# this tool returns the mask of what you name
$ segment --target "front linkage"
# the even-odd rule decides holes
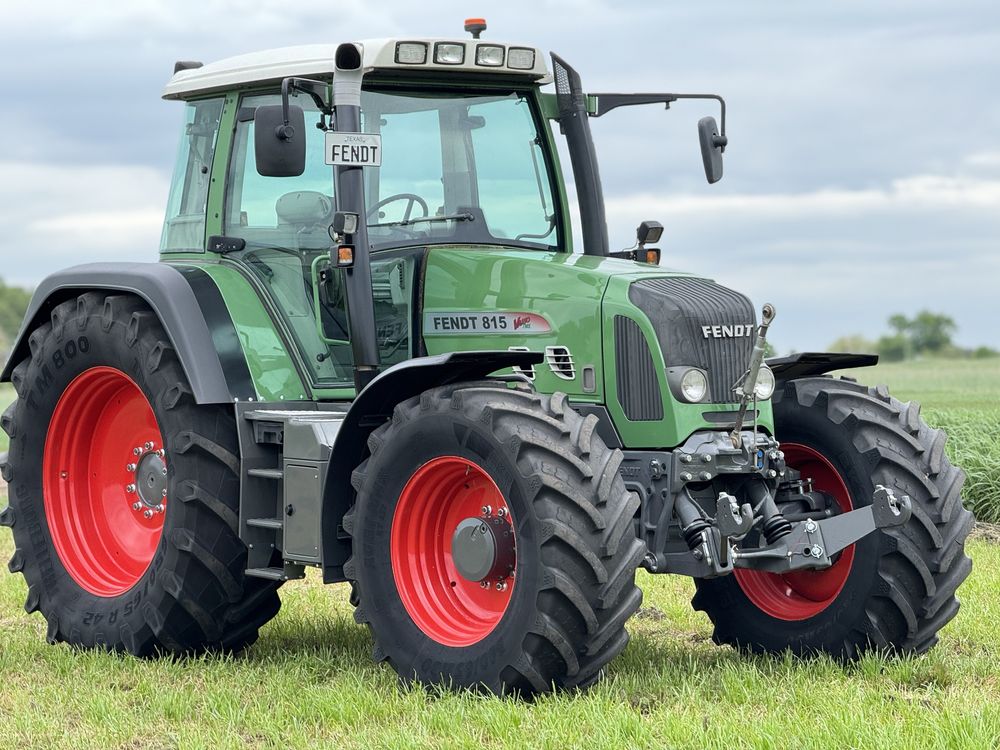
[[[641,479],[647,498],[640,523],[649,550],[642,565],[651,572],[684,574],[697,578],[712,578],[732,573],[735,567],[778,573],[829,568],[837,554],[874,531],[906,524],[912,513],[911,499],[905,495],[897,498],[892,489],[878,484],[869,505],[839,514],[832,499],[812,488],[811,479],[788,467],[778,441],[755,430],[741,430],[763,362],[767,331],[775,316],[775,307],[766,303],[747,372],[732,389],[741,399],[732,432],[696,433],[680,448],[650,457],[649,452],[626,452],[623,475]],[[796,518],[788,518],[781,508],[804,507]],[[675,542],[678,531],[687,549]],[[745,547],[736,546],[745,540],[749,542]]]

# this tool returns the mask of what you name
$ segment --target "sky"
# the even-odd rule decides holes
[[[710,3],[621,0],[509,0],[503,4],[341,0],[89,0],[38,0],[29,4],[4,2],[0,19],[0,279],[31,287],[56,269],[81,262],[155,260],[182,109],[158,98],[177,58],[208,61],[263,48],[384,36],[461,36],[465,16],[486,16],[488,39],[532,44],[556,52],[576,67],[589,91],[714,92],[727,98],[729,140],[723,181],[708,186],[701,168],[696,120],[717,111],[701,101],[618,110],[592,122],[601,164],[612,247],[629,247],[638,222],[653,218],[664,223],[663,265],[704,274],[778,308],[770,336],[779,350],[821,350],[842,334],[884,334],[888,315],[928,309],[948,314],[958,322],[958,344],[1000,346],[995,305],[1000,270],[1000,5],[974,0],[839,0],[835,2],[720,0]]]

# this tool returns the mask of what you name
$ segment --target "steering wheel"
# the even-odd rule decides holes
[[[418,195],[411,193],[398,193],[381,200],[368,210],[367,220],[370,222],[384,206],[394,202],[404,200],[408,202],[403,217],[402,221],[410,221],[412,212],[415,205],[419,205],[423,212],[423,216],[418,218],[426,217],[430,214],[428,205],[424,199]]]

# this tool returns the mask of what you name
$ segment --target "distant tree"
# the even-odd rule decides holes
[[[981,346],[971,351],[971,356],[976,359],[986,359],[1000,356],[1000,351],[987,346]]]
[[[889,361],[901,361],[911,356],[912,348],[909,338],[903,334],[895,334],[881,337],[876,344],[876,350],[882,360]]]
[[[957,325],[951,317],[941,314],[933,313],[927,310],[919,312],[909,325],[909,332],[914,351],[918,353],[939,353],[952,345],[952,337],[957,329]]]
[[[878,347],[877,343],[868,339],[860,334],[855,334],[840,337],[830,344],[828,348],[830,352],[855,353],[878,353]]]

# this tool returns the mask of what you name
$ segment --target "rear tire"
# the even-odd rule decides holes
[[[436,388],[396,406],[392,420],[375,431],[369,441],[370,456],[353,474],[358,499],[343,524],[353,538],[354,555],[344,568],[359,602],[355,619],[369,625],[375,640],[375,658],[388,661],[404,679],[524,695],[589,685],[629,641],[624,625],[643,600],[634,578],[645,549],[632,529],[639,498],[627,491],[618,472],[622,454],[607,448],[596,432],[597,419],[576,414],[560,393],[550,397],[487,383]],[[460,579],[452,556],[441,557],[436,539],[451,540],[455,503],[470,501],[474,517],[483,503],[503,503],[513,522],[517,559],[509,589],[497,592],[493,583],[480,593],[476,579]],[[413,489],[434,470],[423,494]],[[393,568],[394,557],[410,560],[412,565]]]
[[[28,588],[26,612],[40,611],[48,622],[48,641],[147,655],[157,652],[187,653],[211,649],[238,650],[255,642],[259,627],[276,615],[280,605],[275,584],[245,579],[246,549],[238,535],[239,465],[235,419],[230,407],[196,405],[186,377],[158,319],[145,303],[132,296],[88,293],[54,307],[50,320],[29,335],[31,356],[15,368],[12,379],[18,398],[4,414],[1,424],[10,437],[10,451],[2,472],[9,485],[9,504],[0,521],[12,528],[16,549],[8,568],[24,575]],[[130,445],[145,440],[154,444],[137,455]],[[140,430],[134,427],[136,412],[149,422]],[[163,495],[161,513],[151,497]]]
[[[854,554],[842,586],[818,612],[805,606],[797,594],[782,605],[773,586],[767,595],[741,584],[738,575],[696,581],[697,590],[692,603],[695,609],[705,611],[715,625],[714,641],[758,652],[827,653],[839,658],[855,658],[870,650],[904,653],[924,653],[938,641],[938,631],[958,613],[957,588],[969,574],[972,564],[963,547],[974,522],[973,514],[964,508],[960,495],[965,473],[950,464],[944,453],[945,433],[931,428],[919,417],[919,404],[898,402],[882,387],[870,388],[845,380],[822,377],[789,381],[774,397],[775,433],[779,441],[798,444],[827,459],[847,487],[854,508],[869,505],[877,483],[912,497],[913,516],[905,525],[874,532],[840,554]],[[823,576],[824,571],[794,575]]]

